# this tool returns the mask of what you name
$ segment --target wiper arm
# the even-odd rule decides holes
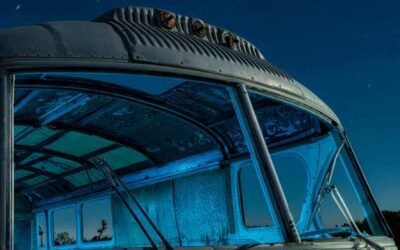
[[[372,246],[374,249],[378,250],[382,250],[386,249],[374,241],[366,237],[361,234],[357,234],[356,237],[365,241],[367,244],[368,245]]]
[[[361,239],[365,241],[366,243],[370,245],[375,249],[379,250],[383,250],[384,248],[377,243],[370,239],[364,236],[360,231],[345,202],[338,189],[335,185],[331,185],[329,188],[329,192],[331,193],[333,199],[341,212],[356,233],[356,237]]]
[[[312,207],[312,212],[309,218],[310,218],[306,228],[309,228],[320,205],[320,204],[324,197],[326,192],[325,193],[326,187],[328,187],[329,186],[332,179],[337,160],[340,154],[340,152],[344,145],[343,141],[340,146],[337,149],[330,163],[323,181],[322,182],[319,190],[317,194],[316,198]]]
[[[126,186],[116,174],[113,170],[105,160],[101,158],[96,158],[89,161],[103,174],[105,178],[128,210],[139,226],[152,246],[153,249],[158,249],[157,245],[148,232],[139,218],[130,205],[128,201],[119,190],[119,185],[125,191],[128,196],[134,203],[150,225],[151,227],[163,243],[167,250],[174,250],[167,240],[156,226],[137,200],[131,193]]]
[[[361,235],[361,233],[357,225],[346,204],[337,187],[338,186],[332,185],[331,185],[326,189],[328,193],[330,193],[335,203],[349,224],[357,234]]]

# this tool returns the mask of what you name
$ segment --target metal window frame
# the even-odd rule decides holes
[[[77,240],[79,248],[111,247],[115,246],[115,242],[114,221],[114,216],[113,212],[112,199],[111,195],[106,195],[92,199],[90,199],[83,201],[77,203],[77,213],[78,219],[77,228],[78,226],[77,232],[79,232],[79,235],[77,236],[78,240]],[[97,202],[98,201],[107,201],[108,205],[110,206],[111,216],[111,222],[109,222],[113,227],[112,235],[112,239],[110,240],[105,241],[89,242],[85,242],[84,239],[83,208],[84,206],[93,202]]]
[[[260,126],[254,110],[248,93],[245,84],[236,84],[236,86],[228,89],[231,99],[248,147],[250,154],[252,160],[261,185],[262,190],[267,201],[270,205],[270,213],[275,225],[281,225],[282,233],[286,242],[300,243],[301,240],[299,235],[285,196],[277,174]]]
[[[238,192],[239,207],[240,213],[241,218],[240,219],[241,224],[248,230],[252,230],[261,228],[265,228],[276,227],[276,225],[267,225],[269,224],[254,226],[248,225],[246,222],[246,213],[244,203],[244,195],[243,184],[244,180],[241,175],[243,171],[247,171],[245,169],[251,168],[252,166],[251,164],[247,165],[244,161],[238,168],[236,174],[236,170],[234,176],[236,180],[238,188],[236,191]],[[248,180],[246,181],[250,181],[252,180]],[[256,178],[258,178],[257,175]],[[270,216],[270,214],[267,215]]]
[[[80,60],[76,60],[72,63],[61,61],[53,61],[49,64],[41,59],[37,59],[34,61],[24,62],[14,65],[4,65],[11,73],[46,71],[67,71],[72,69],[79,71],[91,71],[95,72],[99,70],[105,72],[136,73],[162,75],[175,76],[192,79],[199,79],[221,83],[226,85],[230,82],[232,82],[232,77],[186,68],[179,68],[163,65],[124,64],[119,65],[96,62],[91,61],[89,65]],[[345,136],[344,130],[329,117],[320,111],[297,100],[297,99],[284,93],[279,93],[267,86],[261,86],[251,81],[235,78],[238,83],[245,84],[251,87],[254,87],[264,92],[268,97],[282,101],[286,103],[290,103],[295,106],[303,109],[310,113],[315,115],[324,121],[332,125],[340,136]],[[357,164],[358,172],[363,184],[363,188],[368,190],[370,200],[375,208],[385,228],[387,228],[387,236],[391,236],[390,230],[388,229],[388,225],[380,212],[377,204],[374,198],[360,166],[355,158],[353,150],[350,144],[346,143],[347,150],[352,152],[351,157]],[[0,220],[5,218],[0,216]],[[1,82],[4,82],[3,77]],[[0,233],[2,233],[1,228]]]
[[[79,242],[79,233],[80,233],[78,225],[79,221],[78,211],[78,207],[77,204],[73,203],[69,204],[52,209],[48,211],[49,217],[48,224],[50,238],[48,247],[51,249],[68,249],[77,247]],[[74,244],[60,245],[61,246],[54,245],[55,232],[54,231],[54,213],[61,210],[68,209],[73,207],[74,211],[75,227],[76,232],[75,239],[76,242]]]
[[[393,238],[394,236],[382,212],[377,203],[371,188],[364,173],[360,163],[357,158],[355,154],[354,150],[350,143],[350,141],[346,134],[344,134],[342,140],[343,138],[346,153],[350,161],[352,167],[361,185],[362,190],[368,200],[368,202],[371,206],[374,213],[377,218],[381,228],[386,236]]]
[[[14,244],[13,235],[14,229],[14,176],[13,163],[14,159],[13,140],[13,127],[14,91],[15,79],[14,75],[0,69],[0,120],[1,118],[0,127],[0,196],[0,250],[14,250]]]
[[[242,168],[249,167],[253,167],[252,161],[249,156],[248,158],[233,162],[230,166],[231,171],[230,175],[231,183],[231,189],[232,201],[234,217],[235,228],[239,236],[244,238],[262,242],[263,240],[268,239],[268,243],[281,243],[285,241],[284,237],[280,228],[282,226],[279,224],[277,225],[273,224],[268,226],[254,227],[250,227],[246,226],[243,217],[243,209],[241,204],[241,200],[239,177],[239,173]],[[273,219],[269,209],[272,206],[268,205],[268,214],[273,222]]]
[[[39,250],[44,250],[48,249],[49,245],[49,241],[48,234],[49,236],[48,223],[48,217],[46,212],[44,210],[43,212],[37,213],[35,216],[35,230],[36,228],[35,235],[35,248]],[[41,216],[43,216],[45,221],[46,230],[46,239],[45,246],[41,247],[39,243],[38,230],[39,232],[39,222],[38,218]]]

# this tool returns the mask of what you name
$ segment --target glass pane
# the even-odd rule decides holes
[[[303,238],[314,238],[347,237],[355,234],[358,230],[365,235],[383,235],[376,216],[363,190],[357,174],[343,149],[340,154],[333,171],[329,170],[334,162],[335,154],[338,148],[336,137],[330,131],[330,127],[319,121],[314,115],[284,103],[272,100],[263,95],[252,92],[250,97],[263,133],[266,142],[271,151],[274,164],[290,209],[297,224],[298,230]],[[282,158],[286,152],[291,152],[300,158]]]
[[[65,172],[69,171],[77,167],[75,163],[72,167],[69,163],[68,166],[65,162],[58,160],[62,158],[58,158],[54,157],[55,158],[48,159],[39,163],[32,165],[32,167],[38,169],[56,174],[61,174]]]
[[[262,227],[269,226],[273,225],[273,224],[268,208],[268,204],[263,193],[255,170],[251,164],[240,169],[239,176],[240,189],[241,199],[242,212],[244,224],[248,227]]]
[[[18,144],[24,145],[33,146],[43,141],[56,133],[58,131],[49,128],[47,127],[42,127],[40,128],[34,129],[33,132],[30,133],[17,142],[19,143]]]
[[[145,156],[134,150],[130,149],[126,147],[123,147],[116,149],[100,155],[95,157],[99,157],[106,160],[113,170],[129,166],[130,165],[136,164],[140,162],[146,161],[147,159]]]
[[[323,226],[328,228],[337,227],[350,228],[350,223],[347,215],[347,219],[337,206],[341,205],[346,207],[350,210],[352,219],[356,223],[358,230],[366,236],[371,235],[377,236],[385,234],[379,225],[377,217],[375,216],[369,203],[361,188],[361,184],[357,180],[355,173],[350,164],[345,152],[341,152],[332,177],[331,185],[334,185],[335,189],[343,199],[343,201],[336,202],[330,194],[322,203],[319,215]],[[343,234],[339,234],[340,237]]]
[[[15,172],[14,179],[17,180],[19,179],[30,175],[34,173],[33,172],[24,170],[16,170]]]
[[[104,177],[102,173],[99,170],[95,169],[92,168],[87,171],[83,170],[79,172],[65,177],[66,180],[76,187],[78,187],[86,185],[90,183],[90,182],[94,183],[100,180],[104,179]]]
[[[35,160],[44,156],[44,154],[38,153],[34,153],[32,154],[28,157],[24,159],[24,160],[19,163],[21,164],[26,164],[28,162]]]
[[[272,154],[272,158],[279,178],[290,208],[294,219],[296,222],[299,221],[305,200],[305,198],[307,191],[307,185],[308,181],[307,168],[301,158],[291,155],[286,154],[276,155]]]
[[[57,246],[60,245],[68,245],[75,244],[77,239],[76,236],[76,211],[75,207],[70,207],[66,208],[60,209],[53,212],[53,245]]]
[[[112,218],[111,203],[109,199],[89,202],[82,205],[82,219],[83,237],[83,241],[85,242],[108,241],[112,240],[113,236]]]
[[[266,142],[270,145],[278,145],[296,141],[318,135],[321,129],[318,119],[302,110],[295,108],[284,103],[281,103],[270,99],[263,95],[254,93],[250,93],[250,97]]]
[[[65,135],[56,141],[51,144],[49,144],[46,148],[66,153],[71,154],[75,156],[82,156],[110,145],[114,143],[113,142],[102,138],[97,136],[89,135],[77,132],[70,132]]]
[[[37,222],[37,244],[39,248],[47,248],[47,227],[46,218],[44,214],[40,214],[36,216]]]
[[[219,161],[241,155],[249,167],[253,168],[245,140],[226,86],[190,79],[182,79],[145,75],[140,76],[99,73],[70,73],[24,75],[24,79],[17,76],[17,87],[21,80],[26,91],[34,91],[36,85],[27,86],[31,79],[42,83],[36,97],[27,101],[25,105],[20,105],[15,121],[16,126],[29,126],[30,131],[24,131],[24,145],[16,142],[17,154],[16,167],[23,165],[27,169],[46,171],[46,175],[33,174],[30,179],[24,178],[16,181],[17,189],[25,191],[32,201],[33,206],[85,193],[90,190],[101,192],[109,187],[102,173],[92,166],[83,165],[85,161],[95,158],[104,159],[117,175],[133,185],[146,185],[141,193],[144,208],[160,229],[175,245],[224,245],[228,242],[237,243],[231,228],[240,219],[239,234],[245,226],[241,220],[238,184],[239,177],[232,183],[231,168],[219,168]],[[111,245],[115,235],[124,238],[120,241],[128,247],[148,246],[148,242],[123,205],[119,204],[118,227],[112,228],[111,212],[105,203],[87,203],[82,206],[82,231],[76,236],[75,219],[63,219],[74,216],[61,209],[54,212],[54,238],[50,240],[56,245],[73,244],[78,238],[85,242],[104,241],[102,245]],[[263,242],[267,243],[284,241],[279,227],[272,218],[269,197],[259,190],[262,186],[253,181],[255,176],[244,173],[241,177],[241,186],[251,186],[243,191],[242,206],[248,215],[245,220],[248,227],[262,227],[263,235],[253,230],[240,239],[240,243]],[[51,134],[25,142],[28,137],[39,129],[57,131]],[[259,195],[265,200],[256,205],[252,204],[255,200],[251,193],[254,188],[258,189]],[[66,88],[53,89],[55,77],[59,83],[65,81]],[[40,124],[40,116],[46,116],[46,124]],[[234,162],[232,168],[236,175],[239,166]],[[115,88],[114,84],[128,88],[128,89]],[[231,196],[234,185],[235,199]],[[75,88],[68,91],[69,84]],[[32,118],[27,123],[25,116]],[[166,185],[160,190],[159,185]],[[169,218],[176,221],[176,226]],[[77,86],[83,88],[78,91]]]
[[[49,179],[49,177],[41,175],[34,177],[24,181],[22,182],[28,185],[35,185],[43,182]]]

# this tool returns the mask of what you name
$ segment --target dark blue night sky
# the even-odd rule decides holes
[[[170,1],[76,0],[1,0],[0,5],[0,28],[25,25],[54,20],[89,20],[114,7],[131,5],[164,8],[175,12],[198,17],[210,23],[227,28],[255,43],[261,50],[267,59],[289,73],[300,82],[310,88],[333,108],[341,119],[347,131],[379,203],[382,209],[400,210],[400,157],[400,112],[399,108],[400,84],[400,1],[328,1],[312,0],[214,1],[186,0],[188,1]]]

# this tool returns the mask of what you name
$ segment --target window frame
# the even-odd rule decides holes
[[[241,177],[242,171],[244,171],[244,169],[252,168],[253,167],[254,169],[254,166],[246,164],[248,162],[244,162],[237,172],[237,180],[236,178],[238,189],[238,197],[239,201],[241,218],[241,222],[245,228],[250,229],[269,228],[274,226],[274,224],[270,225],[251,226],[247,225],[246,220],[246,214],[244,206],[243,207],[244,202],[243,197],[243,193]],[[255,174],[257,178],[257,172],[253,173]],[[255,182],[256,181],[260,184],[256,178]],[[266,204],[267,203],[269,202],[265,200]],[[272,216],[271,219],[270,217],[272,223]],[[267,214],[270,216],[269,213]]]
[[[35,245],[35,249],[40,250],[47,250],[49,246],[48,246],[50,242],[48,236],[49,238],[49,222],[47,214],[44,210],[43,212],[35,213],[35,241],[34,239]],[[39,216],[43,216],[45,220],[46,232],[46,239],[45,246],[43,247],[40,246],[39,241],[40,240],[39,237],[38,232],[39,234],[39,222],[38,218]]]
[[[275,98],[274,98],[272,93],[271,92],[267,94],[265,92],[264,94],[268,97],[274,99],[276,99],[282,101],[284,100],[281,100],[285,97]],[[301,108],[305,110],[306,112],[311,113],[313,112],[311,112],[304,107],[296,106],[297,108]],[[366,182],[365,177],[362,176],[364,179],[361,180]],[[262,87],[259,88],[265,90],[266,90],[266,88]],[[359,166],[354,167],[356,168],[360,168]],[[362,170],[360,169],[360,170],[362,174]],[[365,185],[362,186],[365,188]],[[349,147],[351,148],[350,144]],[[245,83],[240,83],[243,84]],[[259,92],[261,91],[256,91]],[[284,239],[283,242],[285,241]],[[134,73],[133,71],[132,73]],[[280,226],[282,226],[281,224]],[[293,103],[292,104],[293,106]],[[315,116],[315,113],[314,114]],[[373,201],[374,203],[374,200]]]
[[[114,217],[112,203],[112,195],[110,194],[100,196],[96,197],[73,202],[67,205],[62,205],[52,208],[47,211],[48,217],[48,221],[47,225],[48,229],[47,237],[50,237],[51,241],[49,239],[49,249],[69,249],[73,248],[92,249],[98,247],[111,247],[115,246],[115,242],[114,223],[113,225]],[[82,209],[83,205],[92,202],[97,201],[101,201],[104,200],[108,200],[109,202],[111,213],[111,223],[113,226],[113,235],[112,239],[108,241],[88,242],[83,242],[83,226]],[[61,246],[54,245],[54,212],[71,207],[75,209],[74,216],[75,220],[76,240],[76,244],[60,245]],[[39,211],[34,215],[38,216],[40,214],[46,214],[46,211]],[[42,250],[48,248],[39,248],[36,246],[36,250]]]
[[[238,236],[248,239],[254,240],[264,244],[266,238],[268,239],[268,243],[274,243],[285,242],[281,229],[282,225],[275,225],[260,227],[247,227],[244,222],[241,201],[241,196],[239,179],[239,175],[240,171],[243,167],[252,167],[253,161],[249,158],[245,160],[233,163],[230,167],[231,192],[232,198],[235,228],[237,229]],[[270,211],[270,209],[266,207],[266,211]],[[272,220],[272,215],[270,214]]]
[[[112,202],[112,197],[110,196],[102,196],[104,197],[100,197],[93,199],[87,200],[80,202],[77,204],[78,208],[78,212],[79,222],[77,226],[79,227],[79,246],[83,248],[104,247],[110,247],[115,245],[115,240],[114,223],[114,216]],[[112,239],[107,241],[87,242],[83,241],[84,236],[83,215],[83,207],[84,205],[92,202],[96,202],[97,201],[109,201],[109,203],[111,214],[111,223],[110,223],[113,227],[112,235]]]
[[[70,204],[66,205],[51,209],[48,213],[49,215],[49,222],[51,231],[50,232],[51,239],[49,248],[60,249],[68,249],[72,247],[78,246],[79,241],[78,236],[78,224],[77,205],[75,204]],[[58,246],[54,244],[54,239],[55,235],[54,228],[54,212],[65,209],[69,209],[67,208],[74,208],[75,228],[76,233],[75,237],[75,241],[77,241],[73,244],[63,245]]]
[[[337,168],[342,168],[341,170],[346,182],[354,197],[353,197],[359,207],[358,208],[372,233],[371,235],[364,235],[364,237],[377,237],[386,236],[385,227],[381,224],[380,215],[374,211],[374,204],[369,198],[364,186],[362,182],[364,178],[360,178],[358,170],[362,172],[361,168],[358,168],[353,160],[349,151],[348,150],[346,142],[344,140],[344,149],[343,147],[338,155],[337,163],[333,172],[333,177],[336,171],[341,171]],[[322,212],[318,211],[315,216],[316,221],[321,230],[323,230],[330,227],[324,226],[324,217],[323,219],[321,213]],[[337,148],[340,146],[338,142],[339,139],[336,134],[332,133],[330,136],[336,139]],[[345,198],[347,197],[341,193],[341,194],[347,205],[349,200]],[[354,210],[351,206],[349,209],[352,216],[354,216]],[[353,217],[355,222],[360,221]],[[373,224],[373,219],[378,224]],[[336,185],[334,181],[330,184]],[[322,202],[318,205],[321,206]],[[335,209],[340,209],[336,207]]]
[[[283,157],[287,156],[289,157],[293,157],[301,161],[304,166],[306,173],[305,172],[307,180],[306,179],[305,193],[303,198],[304,202],[300,212],[299,218],[296,222],[296,227],[297,225],[299,230],[301,225],[307,222],[306,216],[309,209],[310,201],[311,197],[308,193],[313,189],[313,183],[311,182],[312,176],[311,170],[308,165],[309,163],[305,157],[301,153],[294,151],[297,149],[302,147],[304,145],[295,145],[290,147],[276,150],[272,149],[271,152],[271,156],[274,160],[274,157]],[[244,164],[251,164],[249,159],[246,161],[243,161],[241,165],[237,170],[235,169],[236,176],[232,177],[232,183],[236,183],[238,196],[233,195],[233,199],[238,199],[237,205],[239,203],[238,209],[240,217],[242,227],[246,228],[250,231],[254,229],[265,229],[273,227],[268,225],[264,226],[250,227],[246,225],[244,215],[244,210],[242,204],[242,193],[240,181],[240,171],[244,168],[253,166]],[[311,167],[314,168],[314,166]]]
[[[320,171],[324,171],[318,163],[312,160],[312,156],[309,157],[305,155],[309,152],[313,152],[308,149],[311,145],[318,148],[321,147],[316,144],[321,144],[329,143],[329,138],[325,137],[320,137],[317,141],[311,144],[307,143],[298,143],[290,145],[287,147],[282,149],[281,147],[271,149],[271,156],[273,157],[274,155],[279,157],[282,154],[287,154],[297,158],[301,161],[306,169],[307,178],[306,195],[303,197],[304,201],[300,216],[296,223],[297,228],[300,234],[304,232],[309,221],[309,215],[311,208],[313,204],[313,192],[318,181],[315,179],[319,177]]]
[[[305,217],[307,213],[308,208],[307,204],[310,202],[308,200],[310,199],[308,193],[311,192],[312,188],[313,188],[311,178],[312,180],[312,174],[310,168],[309,163],[305,157],[301,154],[300,153],[295,151],[297,149],[302,147],[304,145],[294,145],[296,146],[289,147],[284,149],[280,151],[277,151],[271,150],[271,156],[274,162],[274,157],[291,157],[295,158],[299,161],[300,161],[304,168],[306,172],[305,171],[306,179],[305,192],[302,197],[304,201],[299,216],[297,220],[294,220],[299,231],[300,231],[299,225],[300,225],[305,222],[306,218]],[[290,209],[292,213],[292,208],[290,208]],[[279,177],[279,174],[277,170],[278,175]]]

